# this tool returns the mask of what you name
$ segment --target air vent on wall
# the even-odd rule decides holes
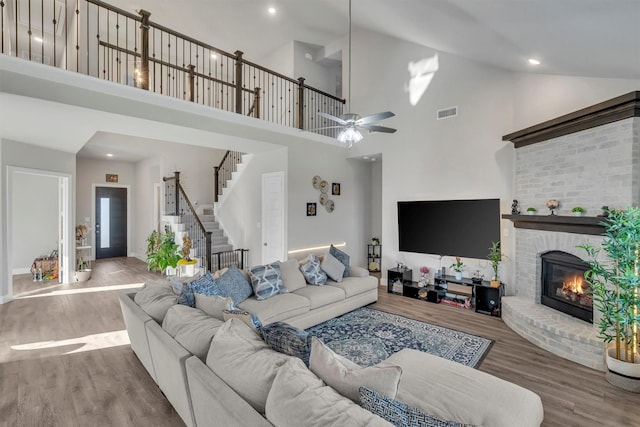
[[[437,110],[437,120],[440,120],[449,118],[457,116],[457,106],[453,106],[455,107],[451,107],[443,109]]]

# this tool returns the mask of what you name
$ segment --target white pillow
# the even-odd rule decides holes
[[[321,264],[321,269],[332,279],[337,282],[341,282],[343,278],[345,267],[340,261],[328,252],[325,255]]]
[[[297,259],[293,258],[289,260],[284,262],[279,262],[280,267],[281,279],[289,292],[292,292],[298,289],[302,288],[306,286],[306,281],[303,275],[299,269],[299,264]]]
[[[233,308],[233,301],[230,297],[216,296],[208,296],[203,294],[195,293],[195,307],[215,318],[224,321],[223,311],[230,310]]]
[[[379,364],[367,367],[362,367],[335,353],[321,341],[315,337],[312,337],[311,352],[309,369],[326,383],[337,391],[355,402],[359,404],[359,388],[363,386],[372,389],[389,397],[395,399],[398,391],[398,387],[402,373],[402,367],[383,362]]]

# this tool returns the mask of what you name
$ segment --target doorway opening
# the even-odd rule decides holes
[[[130,245],[130,185],[121,185],[93,184],[92,189],[93,198],[92,213],[94,228],[94,242],[93,246],[94,258],[98,259],[128,256]]]

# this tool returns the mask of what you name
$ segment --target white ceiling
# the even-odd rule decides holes
[[[640,0],[353,0],[353,25],[514,71],[616,78],[640,79]],[[348,26],[348,0],[191,0],[178,2],[173,0],[109,0],[126,11],[145,9],[152,13],[151,20],[230,52],[242,49],[247,59],[257,61],[291,40],[320,45],[325,45],[346,34]],[[530,57],[538,57],[543,64],[533,69],[525,60]],[[269,16],[266,9],[273,5],[278,11],[275,16]]]

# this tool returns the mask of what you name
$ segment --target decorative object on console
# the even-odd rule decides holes
[[[86,244],[86,238],[88,234],[89,229],[88,225],[83,223],[76,226],[75,232],[76,242],[76,246],[85,246]]]
[[[598,321],[599,337],[608,343],[605,354],[608,371],[606,375],[607,382],[629,391],[640,393],[640,284],[639,278],[640,254],[638,239],[640,235],[640,207],[630,207],[626,210],[611,210],[605,224],[605,240],[599,249],[589,245],[578,246],[586,251],[590,259],[589,264],[590,269],[584,274],[593,294],[594,306],[602,313]]]
[[[450,269],[454,270],[456,279],[458,280],[462,279],[462,273],[465,267],[463,262],[462,262],[460,257],[455,257],[456,261],[455,263],[451,264]]]
[[[429,271],[428,267],[424,266],[421,266],[419,270],[421,274],[421,277],[419,283],[418,281],[418,286],[423,287],[427,286],[428,284],[428,277]]]
[[[493,278],[491,281],[491,287],[500,287],[499,272],[499,265],[502,259],[503,253],[502,255],[501,249],[500,242],[492,242],[490,249],[489,247],[488,260],[490,261],[494,274]]]
[[[380,245],[380,239],[377,237],[373,237],[371,238],[372,244],[376,245]]]
[[[529,215],[535,215],[536,211],[537,211],[536,208],[532,207],[528,207],[526,211],[526,214]]]
[[[601,208],[602,212],[598,217],[608,217],[609,211],[609,207],[607,205],[603,205]]]
[[[554,210],[558,208],[559,206],[559,201],[556,199],[549,199],[546,203],[547,208],[550,209],[551,213],[550,215],[555,215],[555,214]]]
[[[519,215],[520,213],[518,201],[515,199],[514,198],[511,208],[511,214],[514,215]]]
[[[585,210],[584,208],[580,206],[575,206],[577,207],[572,208],[572,211],[575,216],[581,216],[584,214]]]

